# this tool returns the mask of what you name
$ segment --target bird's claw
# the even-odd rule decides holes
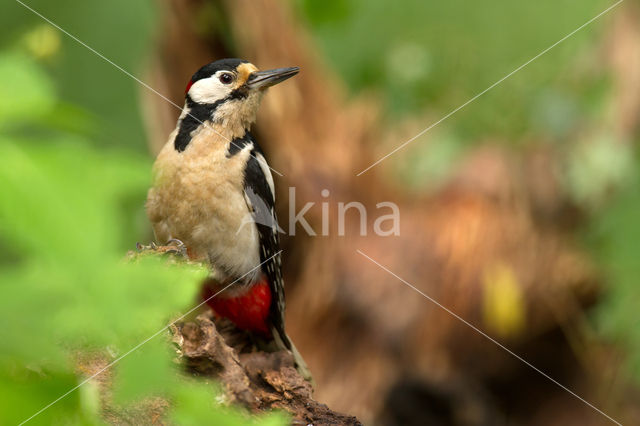
[[[187,249],[186,245],[181,241],[172,237],[165,245],[158,245],[154,242],[152,242],[148,245],[144,245],[139,242],[136,243],[136,248],[139,253],[152,252],[158,254],[167,254],[179,256],[184,258],[188,260],[188,256]]]
[[[152,242],[148,245],[143,245],[142,243],[138,242],[136,244],[136,248],[138,252],[151,251],[155,251],[159,248],[158,247],[155,243],[156,242]]]
[[[172,239],[168,240],[166,245],[175,248],[167,250],[170,252],[176,253],[180,253],[183,257],[188,259],[187,247],[186,246],[181,240],[174,238],[170,238]]]

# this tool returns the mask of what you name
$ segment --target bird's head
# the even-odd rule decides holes
[[[208,115],[207,119],[216,124],[232,128],[237,127],[248,128],[255,119],[261,98],[267,88],[283,81],[298,73],[299,67],[279,68],[265,71],[261,71],[251,63],[240,59],[223,59],[208,64],[199,69],[192,77],[186,88],[186,107],[191,110],[196,109],[207,110]]]

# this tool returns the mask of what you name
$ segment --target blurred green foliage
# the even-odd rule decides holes
[[[9,1],[1,6],[0,23],[2,33],[0,48],[26,50],[40,59],[40,64],[53,79],[59,96],[55,111],[51,112],[50,125],[62,130],[84,130],[89,143],[96,145],[124,146],[146,154],[145,136],[142,125],[138,94],[142,88],[132,79],[69,37],[45,23],[42,19],[15,1]],[[104,2],[96,1],[58,0],[54,2],[43,0],[24,0],[26,4],[134,75],[139,75],[149,57],[154,28],[158,20],[156,6],[152,0],[133,1],[115,0]],[[13,90],[30,90],[25,81],[14,81]],[[85,120],[91,119],[93,126],[87,129]]]
[[[434,123],[483,91],[611,5],[607,0],[588,0],[583,2],[547,0],[525,3],[506,0],[491,0],[476,4],[463,0],[436,2],[413,0],[391,3],[380,0],[333,0],[325,2],[297,0],[299,12],[309,24],[328,61],[339,73],[352,93],[368,90],[378,90],[383,96],[388,127],[393,130],[400,118],[413,118],[413,131],[392,141],[395,147]],[[563,145],[588,118],[601,112],[609,84],[593,52],[593,43],[601,35],[609,16],[605,16],[558,45],[478,98],[395,155],[386,163],[403,183],[417,190],[430,190],[448,177],[451,170],[469,146],[480,140],[490,140],[522,147],[534,138]]]
[[[640,209],[640,180],[637,173],[620,189],[619,193],[608,202],[606,207],[595,216],[593,224],[587,232],[587,240],[597,259],[602,265],[607,285],[602,301],[596,309],[596,318],[600,331],[614,343],[625,350],[625,362],[628,367],[628,376],[640,383],[640,315],[638,315],[638,307],[640,303],[640,260],[639,256],[640,232],[640,223],[638,216]],[[640,163],[636,157],[636,172]]]
[[[146,145],[139,114],[136,83],[17,4],[2,6],[3,44],[0,49],[0,279],[0,324],[0,424],[18,424],[81,383],[91,369],[78,373],[78,358],[86,354],[99,354],[105,364],[126,355],[106,373],[113,378],[113,411],[145,398],[158,395],[172,402],[166,417],[179,424],[272,425],[285,423],[285,417],[277,413],[257,420],[240,411],[218,405],[219,391],[212,384],[192,381],[182,375],[173,361],[176,355],[168,341],[167,323],[195,304],[199,284],[207,272],[203,267],[169,266],[159,259],[145,258],[130,263],[123,259],[126,250],[149,237],[143,206],[150,179],[151,159],[143,153]],[[28,2],[35,8],[133,72],[138,70],[143,52],[148,48],[155,15],[151,2],[118,2]],[[30,424],[103,424],[97,383],[91,380],[35,417]]]
[[[474,5],[465,0],[435,1],[412,0],[392,3],[381,0],[335,0],[320,2],[313,0],[299,0],[298,4],[330,62],[345,80],[348,88],[354,92],[369,88],[381,88],[388,107],[389,116],[393,121],[401,114],[424,114],[426,108],[432,113],[435,121],[485,89],[605,9],[611,2],[604,0],[587,0],[579,3],[569,0],[546,0],[535,2],[516,2],[505,0],[490,0]],[[572,66],[588,40],[593,40],[602,27],[601,23],[578,33],[502,83],[500,88],[481,97],[447,124],[455,128],[461,137],[477,138],[485,135],[515,138],[528,132],[533,120],[544,118],[538,116],[548,111],[549,106],[563,113],[562,118],[570,118],[573,110],[580,109],[586,95],[585,86],[574,84],[591,71],[590,57],[578,68]]]

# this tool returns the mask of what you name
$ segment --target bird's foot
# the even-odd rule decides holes
[[[136,248],[139,253],[150,252],[148,251],[155,252],[158,250],[158,245],[154,242],[152,242],[148,245],[143,245],[142,243],[138,242],[136,244]]]
[[[165,247],[168,247],[167,252],[178,255],[178,254],[188,260],[189,258],[186,245],[180,240],[175,238],[171,238],[173,239],[168,240]]]
[[[186,245],[181,241],[177,239],[170,239],[166,245],[158,245],[154,242],[152,242],[148,245],[144,245],[138,242],[136,246],[138,253],[143,254],[149,253],[150,254],[164,254],[172,256],[181,258],[185,260],[189,260],[189,258]]]

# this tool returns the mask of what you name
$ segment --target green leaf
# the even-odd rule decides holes
[[[4,125],[15,120],[24,121],[30,121],[50,111],[55,103],[55,92],[50,78],[38,67],[36,63],[25,55],[14,53],[0,52],[0,126]]]

